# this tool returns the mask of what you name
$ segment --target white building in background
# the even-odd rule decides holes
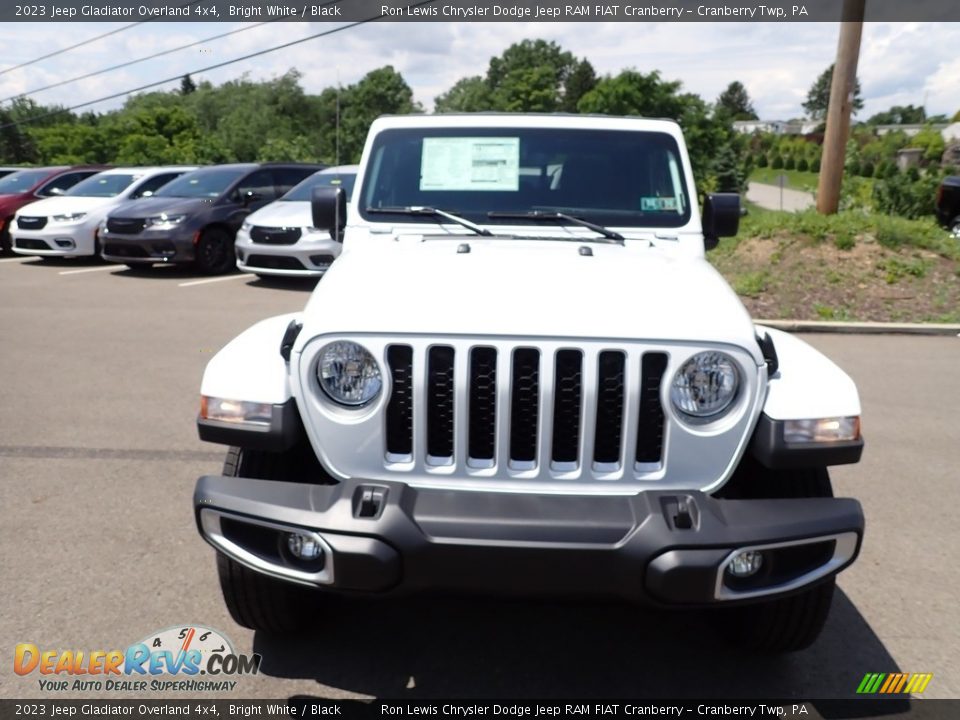
[[[734,121],[733,126],[735,131],[746,134],[752,134],[756,132],[769,133],[780,135],[806,135],[814,132],[821,122],[811,120],[792,120],[788,121],[774,120],[747,120],[743,121]]]
[[[948,143],[956,142],[960,141],[960,122],[955,122],[946,126],[941,129],[941,134],[945,142]]]

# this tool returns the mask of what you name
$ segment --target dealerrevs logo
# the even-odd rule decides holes
[[[236,654],[229,639],[217,630],[199,625],[181,625],[167,628],[154,633],[122,650],[82,650],[42,649],[34,643],[19,643],[14,651],[14,671],[18,676],[40,675],[38,682],[41,690],[50,692],[73,691],[96,691],[141,692],[147,690],[170,691],[214,691],[233,690],[237,684],[235,677],[258,674],[261,658],[258,654]]]

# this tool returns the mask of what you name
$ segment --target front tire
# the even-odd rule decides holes
[[[232,618],[240,625],[256,631],[279,635],[289,634],[314,627],[325,596],[306,587],[275,579],[252,570],[218,552],[216,558],[218,575],[224,602]],[[284,479],[289,471],[285,455],[249,450],[233,447],[228,451],[223,470],[223,475],[249,477],[270,480]]]
[[[213,275],[226,274],[236,267],[236,259],[234,253],[234,239],[225,229],[215,227],[203,231],[196,247],[196,263],[198,267],[204,274]]]
[[[731,608],[720,608],[714,619],[725,638],[733,644],[752,651],[777,654],[800,651],[812,645],[820,635],[829,614],[835,587],[835,575],[795,594],[782,598]],[[809,468],[774,471],[763,468],[750,459],[744,458],[744,465],[724,489],[723,496],[748,499],[834,497],[827,469],[823,468]]]

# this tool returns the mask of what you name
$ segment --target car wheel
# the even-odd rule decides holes
[[[960,240],[960,216],[959,216],[953,220],[950,231],[954,238]]]
[[[715,611],[715,620],[721,633],[733,644],[752,651],[768,653],[786,653],[802,650],[810,646],[819,637],[829,614],[835,587],[835,575],[801,592],[782,598],[730,608],[721,608]],[[726,491],[725,496],[747,499],[833,497],[833,491],[826,468],[813,468],[773,471],[754,464],[748,472],[730,480],[734,487]]]
[[[232,618],[241,626],[273,634],[288,634],[307,629],[315,625],[319,607],[330,597],[308,588],[281,581],[256,572],[217,552],[217,570],[224,602]],[[231,448],[228,452],[223,469],[223,475],[279,480],[288,477],[290,463],[287,455]]]
[[[229,272],[237,266],[234,251],[234,241],[228,232],[220,228],[211,228],[203,231],[196,248],[196,265],[206,274],[213,275],[224,274]]]

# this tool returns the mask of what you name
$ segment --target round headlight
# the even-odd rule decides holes
[[[671,388],[671,399],[676,409],[686,415],[696,418],[708,418],[720,414],[729,407],[736,395],[739,383],[739,375],[735,361],[725,353],[710,351],[696,354],[684,363],[674,377]]]
[[[373,355],[359,344],[347,341],[336,341],[326,346],[321,350],[317,367],[317,374],[320,387],[334,401],[343,405],[355,407],[366,404],[375,398],[381,390],[382,382],[380,369]]]

